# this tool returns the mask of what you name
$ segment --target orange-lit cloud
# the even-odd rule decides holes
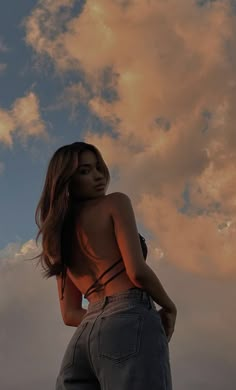
[[[48,138],[47,134],[45,130],[45,125],[41,117],[40,113],[39,100],[33,92],[29,92],[26,96],[16,99],[13,105],[11,110],[0,109],[0,142],[4,144],[8,147],[12,147],[13,143],[13,133],[17,133],[19,140],[23,143],[27,142],[28,137],[32,136],[41,138],[43,137]]]
[[[236,23],[230,9],[230,2],[212,2],[202,8],[187,0],[179,2],[143,1],[126,1],[93,0],[86,2],[80,14],[75,16],[70,16],[74,1],[42,1],[25,21],[26,41],[38,54],[39,61],[51,59],[57,72],[62,73],[72,70],[83,73],[85,82],[90,86],[91,94],[86,94],[83,86],[75,84],[65,91],[71,98],[71,104],[76,111],[76,100],[86,102],[91,111],[111,126],[116,138],[108,133],[100,135],[88,130],[84,141],[97,145],[109,166],[119,168],[121,177],[115,184],[111,183],[110,189],[127,192],[134,202],[138,217],[155,238],[149,242],[151,259],[166,259],[180,267],[204,275],[215,277],[236,277],[236,268],[234,263],[235,243],[236,205],[235,187],[236,177],[235,165],[236,161],[235,104],[236,90],[235,67]],[[116,91],[117,98],[109,101],[101,96],[104,85],[102,76],[108,67],[110,71],[109,87]],[[185,205],[183,194],[188,184],[189,205]],[[59,11],[61,5],[64,11],[62,15]]]

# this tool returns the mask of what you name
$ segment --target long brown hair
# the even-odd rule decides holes
[[[44,270],[42,273],[43,277],[47,279],[56,275],[62,275],[62,300],[64,287],[63,278],[65,283],[66,271],[66,266],[69,266],[69,260],[68,250],[70,250],[70,243],[68,246],[68,234],[73,216],[73,209],[70,198],[70,188],[71,180],[78,168],[79,155],[86,150],[94,152],[100,165],[102,171],[106,180],[106,186],[108,186],[110,179],[110,174],[107,166],[104,161],[100,152],[94,145],[83,142],[74,142],[74,143],[60,147],[53,155],[48,165],[43,189],[35,213],[35,221],[39,229],[36,238],[36,244],[38,244],[39,235],[42,235],[42,251],[39,255],[26,260],[32,260],[38,258]]]

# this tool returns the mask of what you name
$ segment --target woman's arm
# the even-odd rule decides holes
[[[68,313],[75,311],[76,312],[81,310],[82,308],[82,293],[78,288],[78,287],[74,285],[67,272],[65,284],[64,295],[63,299],[61,301],[61,295],[62,279],[61,275],[57,275],[56,277],[58,290],[58,294],[60,307],[63,320],[63,321],[67,326],[67,321]]]

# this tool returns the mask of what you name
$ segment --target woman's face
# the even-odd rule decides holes
[[[83,203],[90,200],[105,196],[106,187],[106,179],[102,171],[96,156],[92,151],[86,150],[79,155],[78,169],[73,177],[71,186],[72,190],[72,197],[78,202]],[[95,188],[99,184],[103,184],[104,186],[99,188]]]

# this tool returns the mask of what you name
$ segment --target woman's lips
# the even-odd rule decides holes
[[[104,189],[105,185],[99,185],[95,186],[96,189],[99,190]]]

